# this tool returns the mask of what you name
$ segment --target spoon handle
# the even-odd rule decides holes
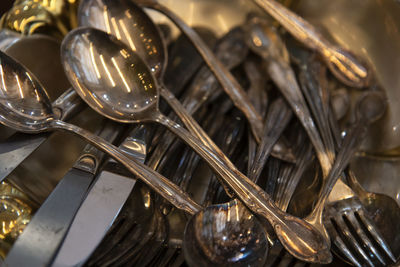
[[[53,109],[53,112],[55,112],[57,118],[63,121],[68,120],[81,111],[86,105],[84,101],[82,99],[73,88],[71,88],[66,91],[59,97],[54,102],[52,105]]]
[[[268,72],[271,77],[282,93],[288,101],[307,133],[314,147],[322,168],[324,176],[328,175],[330,169],[332,164],[332,160],[334,157],[334,151],[327,151],[322,141],[305,101],[298,84],[294,73],[290,66],[283,60],[278,59],[276,60],[271,60],[268,65]]]
[[[251,103],[247,95],[243,89],[233,76],[222,64],[216,57],[209,47],[203,41],[196,32],[174,13],[166,7],[156,2],[150,1],[145,1],[144,6],[160,11],[172,20],[176,25],[189,39],[196,48],[212,72],[213,72],[225,91],[231,99],[236,107],[243,112],[249,122],[253,134],[259,143],[260,138],[263,127],[262,119]]]
[[[329,67],[335,76],[347,85],[354,87],[364,87],[368,85],[369,81],[369,75],[368,70],[366,67],[347,51],[333,45],[324,38],[311,24],[276,1],[270,0],[252,0],[274,18],[289,32],[298,40],[311,49],[318,51],[319,54],[323,56]]]
[[[89,132],[74,125],[63,122],[64,121],[54,120],[51,124],[51,128],[58,130],[62,130],[73,133],[84,139],[100,150],[108,154],[123,165],[138,178],[142,180],[156,192],[169,201],[176,207],[193,215],[203,208],[195,202],[184,192],[180,188],[163,176],[143,164],[136,161],[127,156],[117,148],[103,139]]]
[[[198,153],[209,165],[227,184],[250,210],[267,220],[272,224],[281,242],[289,252],[297,258],[309,261],[325,262],[327,260],[331,261],[331,255],[325,240],[319,232],[308,223],[298,218],[279,210],[273,202],[270,196],[237,169],[233,164],[222,152],[217,154],[206,146],[198,139],[192,135],[178,124],[172,121],[167,117],[160,113],[153,113],[153,120],[163,125],[178,136]]]

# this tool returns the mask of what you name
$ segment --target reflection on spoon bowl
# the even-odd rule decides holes
[[[189,221],[185,229],[184,242],[184,248],[185,258],[188,262],[190,266],[261,266],[265,261],[268,251],[268,242],[266,238],[266,234],[260,222],[244,206],[239,204],[237,200],[227,203],[210,206],[193,216]]]

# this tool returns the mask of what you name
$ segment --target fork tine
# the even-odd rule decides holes
[[[368,265],[373,267],[374,265],[368,256],[360,245],[354,237],[344,220],[342,216],[336,216],[333,220],[337,227],[336,228],[338,231],[340,236],[341,234],[345,239],[345,243],[347,243],[346,249],[349,249],[348,245],[350,245],[354,248],[355,252],[359,253],[362,258],[368,263]]]
[[[361,220],[365,227],[374,239],[384,251],[390,259],[391,259],[393,263],[397,261],[391,250],[389,246],[378,231],[374,224],[365,213],[366,212],[362,209],[361,209],[356,213],[356,217],[358,214],[358,218]]]
[[[373,243],[366,234],[365,231],[360,223],[357,219],[355,214],[351,212],[350,212],[346,214],[346,217],[353,229],[357,234],[360,239],[361,239],[364,246],[368,248],[372,253],[371,257],[373,255],[384,265],[386,265],[384,258],[384,257],[375,247]],[[369,228],[374,228],[374,226],[370,225],[371,227]]]
[[[341,254],[357,267],[362,267],[362,266],[358,261],[356,258],[347,247],[340,235],[337,231],[332,222],[329,218],[324,221],[324,224],[328,232],[330,237],[333,244],[338,250]]]

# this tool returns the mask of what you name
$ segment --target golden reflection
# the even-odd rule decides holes
[[[8,184],[3,181],[0,185],[0,221],[1,223],[0,228],[0,257],[4,259],[6,255],[17,238],[22,232],[31,219],[32,212],[32,208],[29,206],[28,201],[25,195]]]
[[[86,93],[84,89],[83,91],[83,89],[78,78],[74,73],[73,76],[74,74],[74,78],[76,85],[77,85],[79,90],[83,95],[84,96],[86,97]]]
[[[132,91],[125,79],[125,78],[118,65],[114,58],[115,57],[111,57],[111,60],[117,70],[117,71],[121,78],[124,84],[127,89],[127,92],[130,93]]]
[[[7,93],[7,88],[5,82],[4,76],[4,72],[2,64],[0,64],[0,73],[2,84],[2,86],[5,92],[6,91]]]
[[[105,107],[100,103],[102,102],[98,101],[97,97],[95,96],[97,95],[91,94],[91,98],[92,98],[95,103],[96,101],[96,104],[102,109]]]
[[[103,16],[107,31],[107,33],[111,34],[111,28],[109,22],[107,7],[105,5],[103,8]]]
[[[34,33],[40,33],[49,35],[60,39],[73,28],[77,26],[77,19],[76,14],[78,5],[77,1],[57,0],[17,0],[11,9],[2,16],[1,21],[1,28],[6,28],[26,35],[30,35]]]
[[[90,49],[89,47],[91,59],[96,73],[98,79],[101,79],[101,75],[98,69],[96,61],[94,55],[93,47],[93,43],[91,41],[90,44]]]
[[[23,90],[20,83],[19,78],[17,74],[15,74],[15,76],[17,83],[19,91],[21,98],[24,98],[24,95]]]
[[[257,47],[261,47],[262,43],[262,42],[258,36],[253,36],[253,42]]]
[[[128,51],[124,50],[126,49],[122,49],[121,48],[120,53],[126,60],[129,56],[129,55]],[[133,67],[133,64],[131,64],[131,67]]]
[[[108,69],[106,64],[105,63],[103,55],[100,55],[100,59],[102,63],[103,67],[104,68],[109,79],[111,83],[112,87],[115,87],[116,85]]]
[[[119,29],[119,28],[114,17],[112,17],[111,20],[112,25],[115,31],[115,35],[119,41],[120,40],[122,39]]]
[[[136,51],[136,48],[132,40],[131,36],[128,31],[125,25],[123,20],[121,19],[120,18],[119,22],[124,33],[124,34],[126,37],[128,41],[130,48],[134,51]]]

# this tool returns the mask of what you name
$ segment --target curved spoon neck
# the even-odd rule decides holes
[[[192,215],[196,213],[202,209],[202,207],[194,201],[177,186],[164,177],[150,169],[150,168],[131,159],[114,146],[101,138],[77,126],[58,120],[53,120],[51,123],[49,128],[67,131],[75,134],[84,139],[97,148],[108,154],[125,166],[128,170],[141,179],[159,194],[168,200],[176,207]]]
[[[164,115],[160,113],[155,116],[154,120],[163,125],[179,137],[196,151],[203,159],[207,161],[212,169],[222,177],[222,178],[244,203],[255,212],[267,218],[276,217],[274,220],[278,219],[281,221],[282,217],[279,212],[279,211],[273,204],[269,195],[268,195],[260,188],[252,182],[234,166],[222,152],[212,150],[203,144],[199,139],[192,135],[181,126]]]

